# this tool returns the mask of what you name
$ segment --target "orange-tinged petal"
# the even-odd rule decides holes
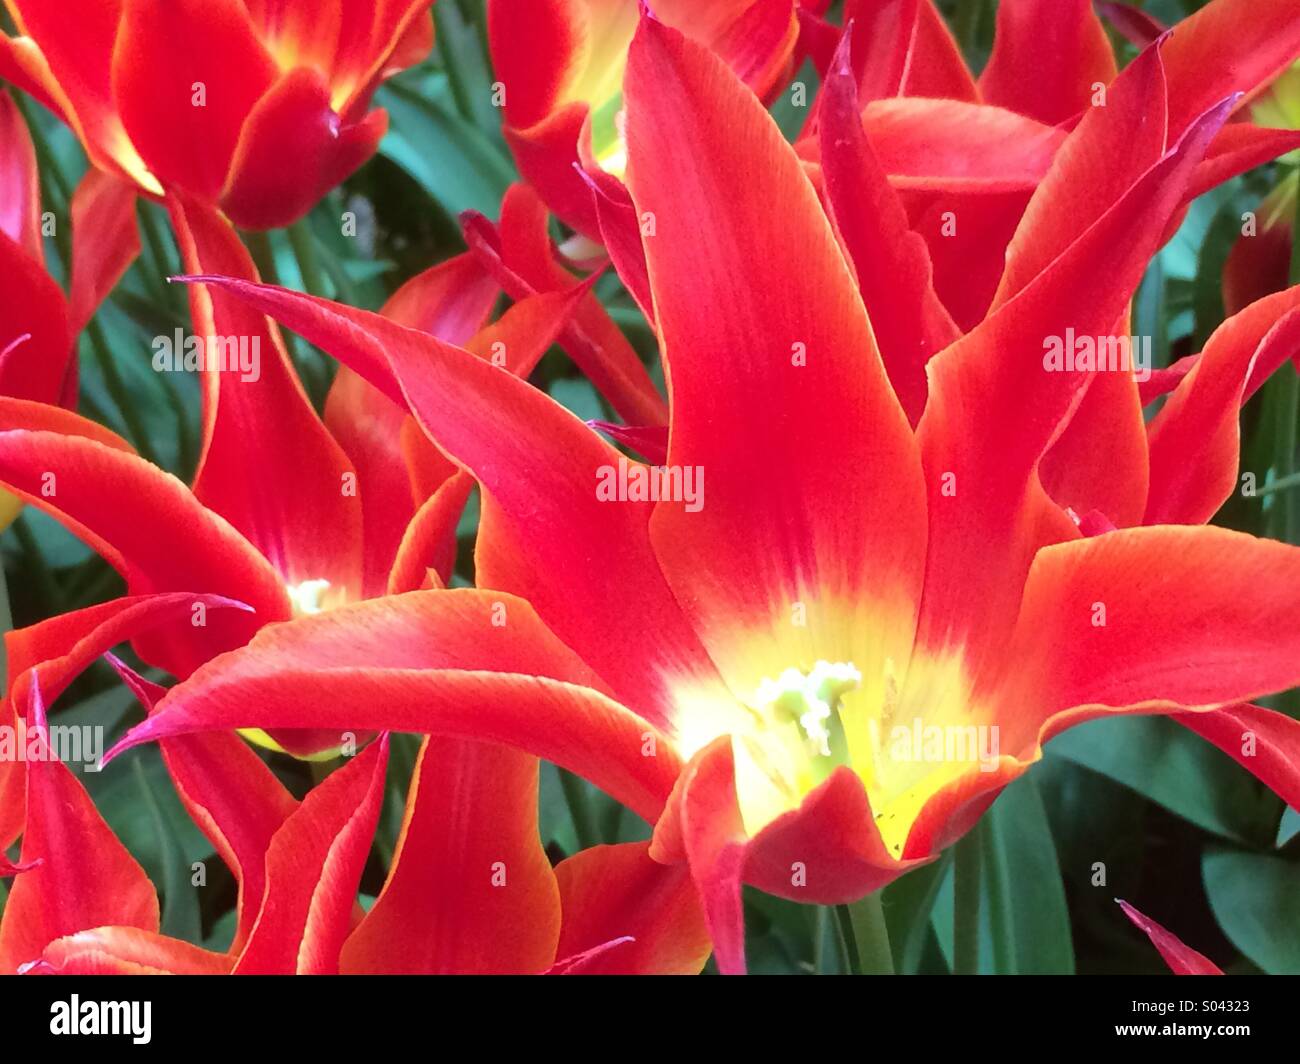
[[[132,595],[177,591],[200,591],[238,599],[253,607],[255,616],[232,610],[215,611],[202,626],[141,640],[137,648],[146,659],[181,677],[216,652],[244,644],[260,624],[288,617],[289,606],[283,583],[263,558],[222,518],[201,506],[184,484],[131,453],[127,444],[101,428],[69,412],[16,400],[0,400],[0,484],[56,517],[122,574]]]
[[[1169,79],[1171,136],[1176,137],[1211,106],[1235,93],[1249,93],[1267,84],[1300,54],[1300,24],[1292,0],[1213,0],[1177,25],[1164,55]]]
[[[1300,810],[1300,722],[1276,711],[1248,703],[1214,711],[1178,714],[1172,718],[1225,752],[1263,782],[1292,808]]]
[[[1187,946],[1178,938],[1125,901],[1116,899],[1130,921],[1147,935],[1171,970],[1178,975],[1223,975],[1223,971],[1201,954]]]
[[[238,886],[236,929],[228,955],[240,952],[257,918],[265,888],[266,858],[272,838],[299,804],[257,754],[236,735],[215,733],[183,736],[162,741],[159,748],[181,802],[234,875]],[[150,714],[167,690],[146,680],[111,654],[107,657],[127,686]]]
[[[663,572],[734,689],[748,694],[760,681],[759,666],[776,675],[792,661],[760,661],[744,647],[753,633],[788,632],[807,661],[832,654],[825,639],[836,625],[830,615],[841,598],[863,611],[915,602],[923,568],[924,512],[916,443],[886,375],[853,277],[798,159],[760,104],[716,57],[654,20],[644,19],[632,48],[627,78],[629,183],[638,211],[654,215],[657,233],[646,240],[646,253],[672,400],[668,466],[701,477],[698,497],[659,502],[650,525]],[[800,631],[790,612],[796,603],[806,603],[809,625]],[[911,634],[905,604],[897,618],[899,632]],[[872,426],[869,432],[843,434],[849,424]],[[875,503],[890,498],[888,514]]]
[[[993,52],[978,82],[985,101],[1009,108],[1051,125],[1070,119],[1091,105],[1098,86],[1107,86],[1117,74],[1116,60],[1104,29],[1089,0],[1006,0],[998,6]]]
[[[233,962],[231,957],[140,928],[110,926],[92,929],[58,939],[49,944],[37,963],[29,969],[30,974],[88,975],[228,975]]]
[[[133,185],[116,177],[91,169],[74,192],[71,204],[73,255],[70,303],[71,328],[75,334],[81,331],[139,253],[140,241],[135,212],[137,193]]]
[[[1081,397],[1091,374],[1053,369],[1047,357],[1049,337],[1110,336],[1160,239],[1165,221],[1177,207],[1191,171],[1226,113],[1226,105],[1206,115],[1180,145],[1141,177],[1124,195],[1028,285],[972,331],[931,362],[929,401],[919,429],[930,496],[930,540],[920,639],[931,648],[960,647],[975,678],[995,658],[1011,626],[1023,576],[1038,544],[1076,534],[1061,524],[1061,512],[1047,500],[1034,470]]]
[[[418,509],[404,531],[388,576],[387,594],[397,594],[450,584],[457,551],[456,533],[459,521],[475,482],[469,474],[461,472],[454,474],[441,484]]]
[[[538,835],[538,762],[514,750],[433,736],[424,740],[407,798],[406,814],[387,880],[373,907],[345,943],[341,968],[347,974],[535,974],[553,963],[560,931],[560,891]]]
[[[255,102],[242,125],[220,201],[223,210],[234,223],[245,229],[264,229],[288,226],[303,217],[325,194],[349,176],[373,155],[388,126],[385,112],[374,111],[355,124],[344,124],[331,108],[329,86],[317,70],[300,67],[285,74]]]
[[[1007,649],[1000,745],[1004,753],[1019,753],[1044,724],[1050,733],[1112,708],[1168,712],[1170,706],[1220,708],[1293,687],[1300,678],[1300,548],[1223,529],[1161,526],[1123,530],[1042,549],[1029,573],[1014,637]]]
[[[234,969],[234,974],[338,974],[340,953],[351,927],[361,875],[369,852],[382,801],[389,743],[386,733],[312,790],[272,837],[267,851],[265,892],[257,921]]]
[[[38,959],[49,943],[64,936],[110,924],[129,926],[156,933],[159,925],[159,902],[147,875],[108,827],[70,768],[57,760],[50,749],[45,711],[38,687],[33,687],[26,713],[28,722],[27,813],[20,863],[33,866],[14,879],[0,922],[0,972],[14,973],[19,966]]]
[[[466,242],[511,297],[517,300],[538,292],[566,291],[580,283],[557,263],[549,236],[546,208],[531,188],[516,184],[506,193],[499,228],[494,229],[486,219],[472,214],[463,215]],[[634,350],[593,294],[585,297],[575,314],[575,320],[565,328],[562,344],[577,365],[623,418],[637,424],[666,424],[667,408]],[[584,194],[591,196],[584,182]]]
[[[121,0],[10,0],[8,5],[21,34],[32,40],[27,46],[20,37],[11,53],[27,84],[33,83],[42,90],[37,97],[56,105],[55,111],[71,123],[95,166],[121,173],[156,194],[161,190],[132,143],[124,127],[111,82],[114,57],[126,4]]]
[[[925,365],[929,358],[958,337],[959,331],[933,291],[928,250],[922,238],[910,230],[905,209],[895,194],[862,126],[853,79],[847,68],[830,73],[820,96],[819,127],[821,142],[821,159],[826,195],[836,230],[855,271],[859,287],[892,385],[913,426],[919,420],[927,392]]]
[[[291,587],[306,581],[326,580],[335,595],[357,596],[361,593],[363,524],[359,494],[347,491],[357,473],[313,409],[295,373],[277,330],[265,317],[224,294],[196,285],[189,290],[196,335],[222,338],[227,353],[232,340],[248,350],[237,371],[204,366],[204,445],[193,487],[199,500],[226,518],[256,546]],[[256,280],[254,265],[227,222],[208,207],[172,200],[172,213],[187,270],[195,274],[216,273]],[[258,476],[250,477],[250,461],[255,462]]]
[[[499,294],[498,286],[472,254],[464,253],[431,267],[405,282],[386,302],[381,312],[386,317],[404,326],[429,333],[449,343],[462,346],[485,325]]]
[[[72,371],[73,339],[67,300],[63,292],[46,271],[43,263],[7,237],[0,235],[0,328],[0,395],[47,403],[59,403],[65,394],[66,384]]]
[[[157,713],[130,734],[120,749],[159,737],[240,727],[317,727],[342,731],[375,728],[470,738],[514,746],[580,773],[653,823],[681,767],[670,739],[648,722],[594,689],[591,671],[543,627],[527,603],[502,593],[466,589],[422,592],[370,601],[264,629],[244,653],[217,658],[193,682],[174,688]]]
[[[583,966],[583,974],[697,974],[713,950],[689,870],[684,864],[664,865],[648,857],[649,842],[591,847],[563,860],[555,869],[562,901],[563,919],[557,953],[560,960],[596,952]],[[600,950],[600,945],[625,937],[632,939],[616,948]]]
[[[0,95],[0,234],[17,244],[39,263],[43,258],[43,245],[40,233],[40,191],[35,152],[27,127],[12,98],[6,93]]]
[[[213,203],[226,187],[232,159],[246,118],[276,79],[275,64],[261,44],[242,0],[120,0],[122,12],[112,56],[112,93],[122,121],[135,147],[161,182]],[[178,42],[202,42],[201,47],[178,47]]]
[[[1150,424],[1151,490],[1144,523],[1197,524],[1207,522],[1236,490],[1240,451],[1239,410],[1251,392],[1247,388],[1253,382],[1255,386],[1300,350],[1300,286],[1261,300],[1225,321],[1212,335],[1199,359]]]

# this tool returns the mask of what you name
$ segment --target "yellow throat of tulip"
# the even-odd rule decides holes
[[[731,734],[738,801],[745,826],[751,837],[781,815],[794,809],[838,768],[847,766],[863,781],[884,846],[896,859],[902,856],[909,833],[926,803],[942,788],[968,773],[994,770],[998,764],[998,730],[986,708],[975,704],[964,663],[959,654],[932,655],[915,651],[903,676],[888,656],[876,669],[865,669],[850,661],[816,660],[805,667],[789,666],[761,679],[748,698],[735,698],[744,712],[727,712],[714,698],[695,691],[687,693],[681,708],[698,723],[696,734],[683,737],[690,754],[721,734]]]

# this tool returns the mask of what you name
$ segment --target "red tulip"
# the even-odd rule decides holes
[[[627,158],[620,129],[622,106],[621,84],[629,46],[638,20],[639,0],[490,0],[488,8],[490,45],[505,117],[505,132],[522,174],[539,191],[555,214],[588,236],[599,237],[600,231],[588,189],[574,169],[583,159],[621,178]],[[657,0],[651,5],[658,17],[719,54],[760,95],[766,94],[789,65],[798,32],[799,0]]]
[[[723,971],[742,970],[741,881],[796,900],[838,904],[875,890],[959,838],[1062,728],[1114,713],[1170,713],[1230,751],[1293,804],[1300,802],[1300,723],[1243,703],[1300,682],[1300,549],[1219,529],[1159,526],[1085,538],[1043,489],[1036,467],[1098,373],[1045,367],[1044,336],[1113,330],[1229,108],[1221,103],[1189,122],[1186,134],[1078,202],[1080,219],[1028,228],[1009,294],[979,326],[930,360],[925,411],[913,430],[885,371],[854,276],[798,160],[751,92],[712,54],[659,23],[644,19],[632,47],[626,82],[630,196],[658,225],[644,247],[671,392],[667,474],[628,461],[539,391],[430,337],[401,331],[377,316],[238,281],[211,283],[281,319],[379,384],[396,380],[431,439],[480,482],[484,499],[476,568],[483,591],[362,604],[262,631],[246,649],[216,659],[178,687],[124,743],[235,726],[403,729],[510,744],[579,772],[656,825],[652,856],[690,864]],[[948,751],[949,740],[998,737],[984,759]],[[1255,734],[1265,757],[1242,752],[1242,730]],[[1105,141],[1096,117],[1083,145]],[[707,478],[707,491],[689,491],[686,475]]]
[[[300,0],[5,0],[20,36],[0,39],[0,74],[40,100],[74,128],[96,167],[133,182],[151,196],[170,189],[218,206],[240,227],[267,228],[292,223],[372,155],[387,126],[384,112],[368,110],[373,91],[385,78],[423,58],[432,46],[431,0],[347,0],[325,6]]]
[[[247,604],[256,615],[219,615],[140,634],[135,645],[145,659],[181,678],[220,651],[240,646],[262,625],[365,597],[446,583],[454,561],[456,525],[472,485],[414,426],[398,389],[383,395],[353,373],[341,373],[328,397],[324,421],[311,409],[274,326],[227,295],[197,285],[191,290],[198,335],[240,339],[254,356],[238,367],[204,366],[203,451],[192,489],[136,456],[122,439],[75,414],[28,401],[0,398],[0,485],[72,526],[125,577],[131,597],[183,591],[213,592]],[[384,310],[390,319],[433,331],[491,361],[501,351],[506,368],[526,375],[565,325],[582,290],[523,298],[494,324],[485,325],[499,291],[469,256],[462,256],[429,271],[402,287]],[[255,278],[251,262],[227,222],[205,207],[173,205],[185,261],[196,274],[210,269]],[[286,748],[305,755],[337,746],[337,735],[279,735]],[[130,598],[94,621],[116,636],[96,653],[137,635],[115,624]],[[46,658],[66,654],[68,643],[52,640],[42,649]]]

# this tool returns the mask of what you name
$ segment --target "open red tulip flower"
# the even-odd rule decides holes
[[[274,325],[227,295],[195,284],[190,291],[199,338],[206,344],[201,374],[204,393],[203,450],[192,488],[136,455],[122,438],[71,412],[28,400],[0,398],[0,485],[68,525],[117,569],[127,582],[128,597],[72,615],[23,654],[29,666],[68,655],[74,644],[97,654],[139,634],[136,646],[145,660],[181,678],[219,652],[241,646],[260,626],[370,596],[440,585],[449,580],[456,550],[456,527],[473,482],[429,444],[404,407],[346,370],[335,379],[321,419],[309,403]],[[513,372],[528,373],[565,325],[583,289],[525,297],[489,324],[500,289],[466,254],[418,275],[394,295],[383,312],[391,318],[469,348]],[[199,274],[205,269],[252,278],[253,266],[230,225],[211,209],[172,204],[186,262]],[[159,626],[148,604],[158,595],[177,592],[216,593],[245,604],[254,612],[230,611]],[[337,735],[280,736],[286,749],[301,755],[338,747]],[[0,774],[21,774],[21,764],[0,764]],[[216,360],[206,337],[223,339]]]
[[[77,391],[76,338],[101,301],[140,251],[133,210],[135,197],[128,186],[92,170],[74,193],[71,208],[74,234],[69,296],[46,270],[36,156],[29,132],[10,96],[0,92],[0,395],[64,406],[74,406]],[[7,526],[21,506],[13,496],[0,492],[0,530]]]
[[[304,215],[323,195],[369,159],[386,129],[386,115],[369,107],[375,88],[388,76],[422,59],[433,45],[432,0],[343,0],[323,6],[309,0],[6,0],[19,35],[0,39],[0,75],[40,100],[76,132],[95,166],[159,197],[169,189],[220,207],[241,228],[286,226]]]
[[[103,820],[71,769],[54,759],[33,760],[26,782],[29,813],[20,860],[0,873],[16,877],[0,923],[0,971],[36,974],[121,974],[603,973],[694,974],[702,968],[711,946],[688,873],[650,860],[645,842],[583,850],[552,868],[537,834],[537,760],[499,747],[434,738],[424,741],[410,786],[402,831],[384,887],[367,913],[358,905],[358,889],[381,808],[389,739],[381,735],[297,802],[251,749],[233,735],[206,735],[165,741],[162,756],[183,804],[235,877],[239,889],[233,940],[226,951],[209,950],[159,933],[159,899],[145,874]],[[26,687],[29,728],[46,728],[40,685],[33,678]],[[116,661],[126,681],[148,708],[163,692]]]
[[[621,179],[626,165],[621,84],[629,46],[638,22],[641,0],[489,0],[490,45],[505,122],[505,133],[522,173],[559,217],[589,237],[600,238],[600,228],[587,184],[574,169],[581,163]],[[789,69],[799,31],[800,0],[659,0],[651,5],[658,17],[719,54],[759,96],[766,95]]]
[[[1085,536],[1039,480],[1041,458],[1101,372],[1046,364],[1045,340],[1112,332],[1233,103],[1216,102],[1190,121],[1185,132],[1104,187],[1079,190],[1079,230],[1043,221],[1016,236],[1027,247],[1012,291],[984,321],[928,361],[928,399],[914,429],[891,383],[853,271],[799,159],[751,91],[713,53],[656,20],[643,18],[631,47],[625,86],[629,187],[636,209],[657,219],[643,252],[671,392],[667,463],[653,467],[628,459],[541,392],[484,361],[378,316],[239,280],[210,283],[281,320],[385,390],[398,388],[436,444],[483,488],[476,592],[354,604],[270,628],[179,684],[123,743],[239,727],[404,730],[510,744],[580,773],[655,825],[652,857],[690,866],[722,971],[744,970],[741,883],[802,902],[845,903],[878,889],[958,839],[1063,728],[1123,712],[1172,715],[1238,759],[1292,804],[1300,804],[1300,724],[1248,701],[1300,683],[1300,549],[1220,529],[1158,525]],[[1100,110],[1072,136],[1083,153],[1100,143]]]

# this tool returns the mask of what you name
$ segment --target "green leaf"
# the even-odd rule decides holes
[[[975,829],[980,849],[979,973],[1008,974],[1073,974],[1075,966],[1069,919],[1057,858],[1042,800],[1031,777],[1025,776],[1008,787]],[[951,967],[953,956],[953,874],[944,873],[931,920],[943,955]]]
[[[1047,750],[1048,757],[1062,757],[1115,780],[1207,831],[1238,841],[1265,843],[1262,824],[1275,822],[1271,817],[1265,820],[1262,815],[1276,800],[1261,794],[1249,775],[1227,756],[1172,721],[1157,716],[1128,716],[1093,721],[1072,729],[1054,739]]]
[[[981,861],[984,899],[988,908],[995,972],[1006,974],[1072,974],[1075,968],[1069,916],[1058,861],[1043,803],[1034,780],[1027,774],[1007,788],[984,818]]]
[[[1300,835],[1300,812],[1288,806],[1284,811],[1278,827],[1276,845],[1279,849],[1288,844],[1291,840]]]
[[[161,934],[196,944],[202,941],[198,896],[190,880],[191,867],[185,860],[178,840],[153,793],[153,786],[139,760],[132,767],[145,806],[150,813],[158,841],[159,859],[162,866],[161,892],[162,896]]]
[[[926,944],[931,934],[930,922],[944,878],[951,862],[951,850],[931,864],[909,872],[884,889],[883,900],[896,972],[903,974],[915,974],[919,969]]]
[[[469,209],[495,217],[507,188],[516,175],[504,152],[471,123],[456,114],[445,80],[426,79],[418,91],[398,80],[390,81],[378,94],[377,102],[391,113],[391,127],[379,150],[413,177],[452,218]]]
[[[803,127],[809,114],[819,86],[819,76],[811,60],[807,58],[792,82],[773,103],[770,110],[773,118],[788,142],[794,143]]]
[[[1202,873],[1206,892],[1216,919],[1231,943],[1268,974],[1300,974],[1300,864],[1280,857],[1215,849],[1202,856]]]

